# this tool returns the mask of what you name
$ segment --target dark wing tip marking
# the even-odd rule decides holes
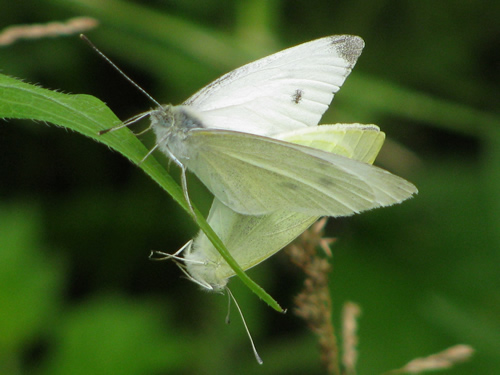
[[[350,63],[351,65],[355,64],[363,49],[365,45],[363,39],[357,36],[345,35],[341,37],[332,37],[331,41],[334,48],[336,49],[340,56]]]

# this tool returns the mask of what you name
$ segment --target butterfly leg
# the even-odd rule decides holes
[[[181,178],[182,187],[184,195],[185,198],[188,204],[190,210],[194,218],[196,219],[196,214],[192,206],[187,187],[186,168],[181,164],[182,165]]]
[[[183,258],[179,255],[192,245],[193,240],[190,240],[177,251],[173,254],[166,253],[161,251],[152,250],[149,256],[149,260],[162,261],[172,259],[177,260],[184,261],[184,258]]]
[[[191,202],[189,195],[187,186],[186,169],[185,165],[173,155],[167,147],[166,151],[171,161],[172,161],[181,168],[181,184],[184,196],[185,199],[188,205],[190,211],[195,219],[195,221],[197,217]],[[160,143],[156,143],[158,144],[154,147],[156,148]]]
[[[98,132],[98,135],[103,135],[110,132],[113,132],[120,129],[127,127],[132,124],[136,122],[149,115],[151,111],[149,111],[137,115],[125,121],[118,125],[111,128],[105,129]],[[147,132],[151,127],[151,126],[146,129]],[[144,131],[138,134],[136,135],[139,135],[146,131]]]
[[[176,158],[174,154],[173,155],[167,147],[165,151],[166,151],[169,157],[170,161],[172,161],[181,168],[181,184],[184,196],[188,205],[190,211],[195,219],[196,221],[196,215],[189,196],[187,187],[186,168],[182,162]],[[139,164],[140,164],[160,146],[167,139],[169,135],[168,134],[158,142],[156,144],[144,157]]]
[[[159,144],[156,144],[141,160],[138,164],[139,165],[143,163],[159,146]]]

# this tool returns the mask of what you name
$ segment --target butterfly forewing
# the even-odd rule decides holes
[[[257,215],[270,213],[279,209],[305,213],[315,216],[345,216],[368,209],[397,203],[411,196],[416,190],[412,184],[381,169],[331,153],[255,135],[219,130],[192,130],[185,141],[189,148],[197,151],[186,162],[187,167],[194,172],[216,197],[231,208],[242,214]]]
[[[262,135],[272,135],[295,129],[317,125],[321,117],[328,107],[334,95],[339,89],[351,71],[364,46],[364,41],[360,37],[343,35],[326,37],[290,48],[243,66],[223,76],[196,93],[184,103],[196,109],[200,114],[204,127],[233,130]]]

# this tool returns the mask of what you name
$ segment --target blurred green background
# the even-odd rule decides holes
[[[363,36],[367,47],[321,123],[354,122],[378,124],[389,137],[377,163],[416,184],[420,195],[401,205],[329,222],[326,235],[339,238],[333,246],[331,285],[337,330],[341,305],[348,300],[361,304],[359,374],[378,374],[461,342],[478,350],[473,360],[443,373],[458,374],[494,374],[500,367],[500,125],[498,84],[500,80],[500,1],[325,1],[284,1],[158,0],[144,1],[0,0],[0,29],[16,24],[56,22],[77,16],[92,16],[101,24],[87,35],[112,59],[160,102],[178,103],[220,75],[247,62],[295,44],[331,34],[353,34]],[[303,276],[281,253],[250,271],[250,275],[290,311],[282,316],[266,306],[236,279],[230,285],[240,303],[265,365],[257,366],[239,318],[233,310],[232,325],[225,325],[226,297],[204,293],[184,279],[173,263],[148,261],[150,249],[174,252],[197,232],[189,217],[147,176],[116,153],[80,135],[40,123],[9,120],[0,124],[0,374],[322,374],[315,337],[293,313],[293,298],[300,290]],[[0,71],[50,89],[98,96],[123,120],[150,108],[151,104],[75,36],[17,42],[0,48]],[[194,201],[207,212],[212,198],[192,177],[190,184]],[[171,167],[171,174],[178,177],[178,169]],[[141,136],[148,145],[151,137]]]

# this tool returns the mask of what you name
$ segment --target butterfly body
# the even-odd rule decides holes
[[[185,160],[189,158],[191,150],[187,149],[184,142],[190,130],[199,128],[203,128],[203,124],[193,111],[186,106],[175,106],[168,104],[160,107],[150,112],[150,116],[151,126],[156,136],[158,149],[183,165]]]

